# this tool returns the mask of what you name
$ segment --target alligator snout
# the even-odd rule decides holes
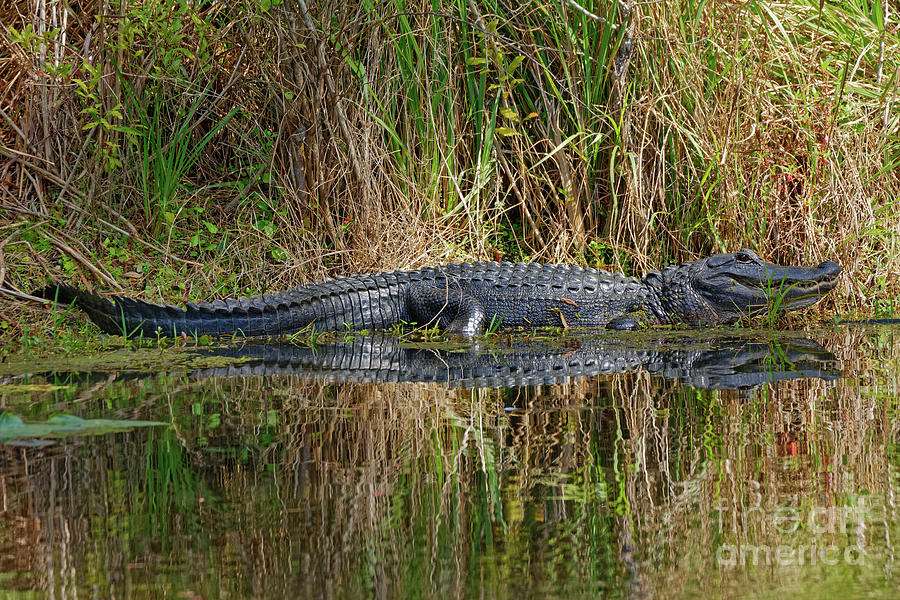
[[[824,271],[823,275],[826,277],[836,277],[840,273],[842,269],[840,265],[832,261],[825,261],[818,266],[818,270]]]

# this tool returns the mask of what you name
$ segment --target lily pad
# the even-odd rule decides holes
[[[51,444],[46,438],[56,439],[73,436],[92,435],[99,435],[116,432],[128,431],[137,427],[143,427],[165,425],[167,423],[152,421],[95,419],[84,419],[71,415],[56,415],[41,423],[25,423],[18,415],[5,411],[0,417],[0,443],[31,446],[42,446]]]

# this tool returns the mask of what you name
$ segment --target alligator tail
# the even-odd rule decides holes
[[[61,284],[52,284],[32,294],[62,304],[74,305],[83,310],[96,325],[107,334],[131,337],[168,337],[182,335],[208,335],[273,336],[293,333],[314,322],[316,317],[310,305],[296,292],[198,303],[189,302],[184,307],[157,304],[116,296],[105,298],[93,293]]]

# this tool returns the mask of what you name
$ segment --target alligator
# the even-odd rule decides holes
[[[641,279],[578,266],[488,262],[449,264],[417,270],[340,277],[294,288],[286,292],[187,304],[183,307],[155,304],[118,296],[104,297],[57,282],[34,293],[37,297],[79,306],[100,329],[109,334],[131,336],[169,336],[192,335],[274,337],[303,331],[386,330],[400,323],[434,327],[471,339],[489,329],[564,327],[634,330],[656,325],[697,326],[731,324],[743,318],[777,309],[788,311],[810,306],[835,287],[841,266],[828,260],[815,267],[782,266],[767,261],[747,249],[654,270]]]

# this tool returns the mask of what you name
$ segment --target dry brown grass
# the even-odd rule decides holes
[[[768,14],[737,3],[712,3],[695,16],[668,2],[639,4],[634,13],[635,52],[621,80],[607,76],[616,48],[601,46],[604,27],[567,9],[528,4],[500,15],[477,3],[448,1],[440,13],[429,2],[371,9],[330,2],[260,9],[207,3],[199,19],[148,2],[116,6],[86,2],[64,5],[33,0],[2,5],[4,36],[0,183],[4,230],[30,229],[4,242],[3,286],[26,291],[50,276],[112,288],[101,274],[154,300],[276,289],[332,274],[410,267],[449,260],[506,258],[587,263],[641,273],[664,262],[751,246],[773,260],[794,263],[835,259],[846,267],[844,282],[823,310],[888,310],[897,291],[898,175],[897,25],[889,18],[883,33],[865,19],[804,3],[762,4]],[[195,143],[235,106],[238,110],[180,179],[174,198],[165,206],[149,196],[140,166],[159,157],[140,144],[155,129],[170,134],[198,98],[191,125]],[[208,221],[216,226],[206,241],[229,240],[214,251],[187,243]],[[165,111],[149,130],[138,117],[159,98]],[[14,41],[29,23],[37,37],[28,45]],[[113,257],[104,239],[126,248],[125,256]],[[176,268],[175,276],[152,276],[165,264]],[[139,9],[150,15],[148,25],[136,26]],[[516,135],[489,135],[495,125]],[[13,303],[0,308],[15,323]]]

